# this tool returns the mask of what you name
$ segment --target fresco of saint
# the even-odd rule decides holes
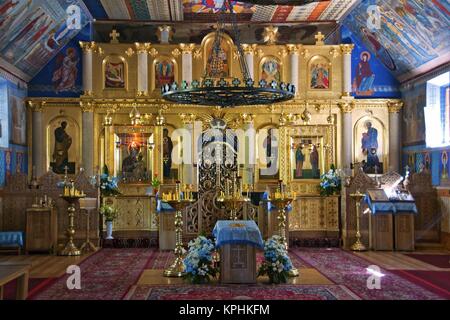
[[[76,82],[78,71],[77,65],[79,61],[79,59],[75,48],[67,48],[65,56],[62,54],[58,55],[56,62],[52,80],[56,94],[63,91],[69,91],[75,89]]]
[[[373,84],[375,79],[375,75],[372,70],[369,62],[371,56],[369,52],[365,51],[361,52],[360,60],[357,67],[356,75],[353,81],[353,90],[356,94],[361,95],[371,96],[373,93]]]

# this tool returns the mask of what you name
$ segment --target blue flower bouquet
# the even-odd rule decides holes
[[[188,253],[183,261],[185,268],[186,275],[183,277],[189,281],[189,282],[194,284],[210,282],[211,278],[215,278],[219,270],[215,267],[213,259],[214,247],[214,243],[210,240],[203,236],[199,236],[194,240],[190,241],[188,245]]]

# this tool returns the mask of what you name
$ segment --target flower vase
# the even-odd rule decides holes
[[[114,239],[112,235],[113,229],[113,221],[106,221],[106,239]]]

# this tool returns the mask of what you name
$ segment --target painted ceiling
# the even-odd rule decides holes
[[[294,42],[309,43],[316,32],[320,31],[325,34],[335,34],[337,23],[342,23],[356,36],[361,39],[372,55],[380,61],[401,81],[450,60],[450,4],[447,0],[258,0],[238,1],[232,0],[233,8],[242,29],[243,42],[262,41],[261,36],[265,25],[278,24],[280,32],[280,43]],[[154,27],[160,23],[172,23],[174,27],[174,41],[190,41],[195,42],[212,29],[219,9],[223,6],[224,0],[0,0],[0,65],[25,80],[29,80],[35,75],[71,40],[79,33],[80,29],[67,26],[74,21],[67,19],[71,6],[79,8],[81,29],[94,20],[94,35],[100,35],[93,40],[105,40],[112,28],[124,26],[120,41],[147,41],[156,42]],[[379,10],[379,23],[376,28],[369,28],[369,6],[376,6]]]
[[[9,70],[24,80],[28,80],[38,73],[40,69],[84,27],[93,18],[81,0],[0,0],[0,66]]]
[[[223,7],[224,0],[112,0],[94,0],[98,5],[98,1],[102,5],[106,13],[107,18],[111,19],[126,20],[148,20],[171,21],[181,21],[191,20],[208,22],[217,18],[213,15]],[[239,21],[259,21],[270,22],[311,21],[339,20],[358,0],[309,1],[298,0],[286,1],[281,0],[277,1],[266,1],[262,0],[248,1],[243,2],[232,0],[233,9],[237,14]],[[298,5],[291,5],[266,5],[269,3],[293,3]],[[100,12],[96,18],[106,18]],[[86,0],[85,3],[93,1]]]
[[[450,60],[450,4],[448,0],[365,0],[352,10],[343,23],[351,32],[359,37],[375,57],[379,60],[401,81],[405,80],[432,69]],[[374,20],[369,17],[370,6],[377,9],[379,14],[373,14]]]

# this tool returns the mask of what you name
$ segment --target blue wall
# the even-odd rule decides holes
[[[353,95],[358,98],[401,98],[401,93],[399,87],[399,83],[384,65],[380,63],[377,57],[373,56],[363,43],[362,43],[357,35],[355,36],[348,28],[343,25],[341,28],[341,33],[342,43],[351,44],[355,45],[352,55],[352,85]],[[373,74],[372,78],[367,79],[365,83],[368,85],[363,89],[363,85],[357,86],[357,75],[363,52],[369,57],[368,63]]]

